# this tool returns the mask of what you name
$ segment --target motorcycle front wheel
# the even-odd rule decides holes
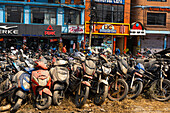
[[[80,94],[79,93],[78,89],[75,93],[75,97],[76,95],[75,100],[76,107],[80,108],[81,107],[85,104],[87,99],[89,95],[89,87],[85,85],[81,85]]]
[[[53,96],[53,103],[54,105],[58,105],[59,106],[62,102],[64,98],[64,91],[54,91]]]
[[[51,106],[52,100],[51,96],[47,95],[48,94],[43,93],[41,97],[41,95],[38,95],[36,99],[36,103],[35,103],[37,108],[41,110],[49,108],[50,104]]]
[[[113,82],[110,83],[108,91],[108,98],[113,101],[121,101],[122,100],[127,96],[128,92],[128,85],[124,79],[118,79],[117,84],[117,90],[115,87],[115,83]]]
[[[94,103],[97,105],[101,105],[105,100],[108,94],[108,85],[102,84],[100,84],[99,87],[99,94],[96,94],[94,98]]]
[[[155,80],[153,84],[152,84],[150,89],[151,91],[151,95],[155,100],[162,101],[166,101],[170,99],[170,81],[167,79],[163,79],[162,84],[162,89],[161,91],[160,84],[161,80],[159,79],[160,80]]]
[[[129,88],[129,93],[128,91],[127,97],[130,99],[134,99],[138,97],[141,93],[143,88],[143,83],[140,81],[134,81],[132,88]]]

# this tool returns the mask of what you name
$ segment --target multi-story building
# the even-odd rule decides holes
[[[113,54],[115,52],[115,48],[118,47],[120,49],[121,53],[126,49],[127,45],[127,37],[129,36],[130,22],[130,0],[93,0],[95,1],[90,0],[86,0],[85,17],[85,40],[87,47],[88,45],[89,39],[91,39],[91,46],[92,48],[96,47],[100,47],[109,48],[113,51]],[[90,32],[90,26],[92,26],[92,32]],[[93,2],[92,5],[91,7],[91,2]],[[95,18],[92,20],[90,19]],[[92,36],[89,35],[92,34]],[[93,14],[92,12],[93,10]]]
[[[142,52],[144,48],[149,48],[153,52],[159,51],[170,47],[170,1],[168,0],[132,0],[131,3],[132,4],[131,11],[131,23],[137,23],[141,23],[144,28],[142,29],[145,30],[146,35],[141,36],[137,38],[137,36],[131,36],[133,41],[136,42],[130,47],[134,48],[135,47],[139,47]],[[140,24],[136,24],[138,25]]]
[[[85,4],[84,6],[85,1],[83,0],[0,0],[0,42],[1,46],[5,47],[9,47],[14,46],[19,48],[22,44],[22,43],[26,42],[28,46],[37,48],[38,47],[47,48],[45,47],[52,46],[57,46],[58,44],[63,45],[67,45],[68,52],[71,47],[72,47],[73,43],[81,42],[84,38],[84,16]]]

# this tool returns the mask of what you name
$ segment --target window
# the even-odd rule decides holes
[[[166,13],[147,13],[147,25],[164,25],[165,27],[166,23]]]
[[[95,21],[102,22],[114,22],[123,23],[124,21],[124,9],[123,5],[119,5],[105,4],[96,4],[96,8],[97,12],[96,10],[97,20]]]
[[[31,8],[31,23],[47,24],[50,24],[55,25],[56,23],[56,9],[52,9],[42,8]]]
[[[6,6],[6,22],[10,22],[23,23],[23,7],[11,6]]]
[[[166,2],[168,0],[146,0],[149,1],[155,1],[162,2]]]
[[[69,9],[65,9],[64,12],[64,23],[65,25],[70,24],[80,24],[80,16],[81,12],[76,10]]]

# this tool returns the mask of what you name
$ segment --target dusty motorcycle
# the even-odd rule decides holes
[[[90,76],[86,74],[85,74],[87,70],[85,68],[83,65],[83,64],[85,61],[85,56],[83,54],[79,53],[78,53],[79,55],[72,57],[75,59],[69,62],[70,72],[69,86],[68,89],[70,92],[75,92],[75,101],[76,107],[82,107],[85,103],[89,95],[89,90],[91,86],[90,82],[89,82],[92,78],[92,76]]]
[[[51,78],[47,67],[44,63],[40,61],[36,61],[34,65],[36,66],[37,70],[33,71],[32,70],[31,80],[31,84],[33,92],[33,97],[35,101],[36,107],[39,109],[46,109],[51,105],[52,101],[52,92],[50,91],[51,87]]]
[[[68,61],[61,59],[56,59],[54,56],[53,61],[53,68],[50,69],[50,74],[52,78],[52,83],[53,97],[53,101],[54,105],[60,105],[62,102],[64,98],[65,92],[67,90],[69,83],[69,71],[67,67],[68,63]]]
[[[112,57],[111,60],[112,58],[111,62],[112,61],[111,67],[112,69],[109,80],[108,98],[113,101],[118,100],[119,100],[119,101],[124,99],[127,96],[128,92],[128,88],[129,90],[127,82],[124,79],[124,77],[128,76],[126,75],[128,70],[127,67],[127,62],[125,62],[118,59],[120,58],[116,57]]]
[[[16,89],[15,90],[13,94],[8,96],[8,102],[9,100],[12,104],[13,105],[11,109],[12,112],[16,112],[18,110],[21,105],[24,99],[25,101],[26,97],[30,90],[30,75],[21,70],[22,65],[21,62],[16,60],[17,59],[13,56],[9,56],[8,63],[13,65],[14,69],[15,74],[16,73],[12,78],[12,82],[13,86],[15,86],[18,88]],[[16,61],[14,61],[15,59]]]
[[[94,56],[94,53],[92,58],[92,56],[88,57],[87,58],[88,63],[89,61],[89,65],[95,64],[94,65],[93,67],[95,67],[93,72],[95,72],[95,74],[90,74],[94,77],[93,78],[91,81],[91,85],[92,87],[90,89],[90,93],[93,98],[94,98],[94,103],[98,105],[101,105],[105,100],[108,94],[108,78],[111,71],[111,67],[110,67],[106,57],[102,54],[95,54]],[[92,70],[90,67],[89,70]]]

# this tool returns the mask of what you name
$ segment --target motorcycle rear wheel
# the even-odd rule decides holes
[[[41,95],[38,95],[36,99],[36,103],[35,103],[37,108],[41,110],[49,108],[50,104],[51,106],[52,100],[51,96],[48,95],[44,93],[43,92],[42,97],[41,99]],[[43,101],[43,102],[42,103],[42,101]]]
[[[89,95],[89,87],[85,85],[81,85],[80,94],[79,96],[78,91],[75,92],[75,97],[76,95],[75,100],[76,107],[80,108],[85,104],[87,99]]]
[[[108,94],[108,98],[113,101],[120,101],[124,99],[127,95],[128,93],[128,88],[129,90],[128,85],[124,79],[118,79],[117,84],[118,88],[117,86],[117,90],[115,90],[115,83],[113,82],[111,82],[109,87]]]
[[[162,90],[161,92],[160,85],[160,78],[159,80],[155,80],[153,84],[152,84],[150,89],[151,91],[151,95],[155,100],[162,101],[166,101],[170,99],[170,81],[167,79],[163,79],[162,86]]]
[[[132,88],[131,90],[129,87],[129,93],[128,91],[127,97],[130,99],[134,99],[138,97],[141,93],[143,88],[143,83],[140,81],[134,81]]]
[[[94,99],[94,103],[97,105],[101,105],[105,100],[108,94],[108,85],[102,84],[100,84],[99,87],[99,94],[96,94]]]

